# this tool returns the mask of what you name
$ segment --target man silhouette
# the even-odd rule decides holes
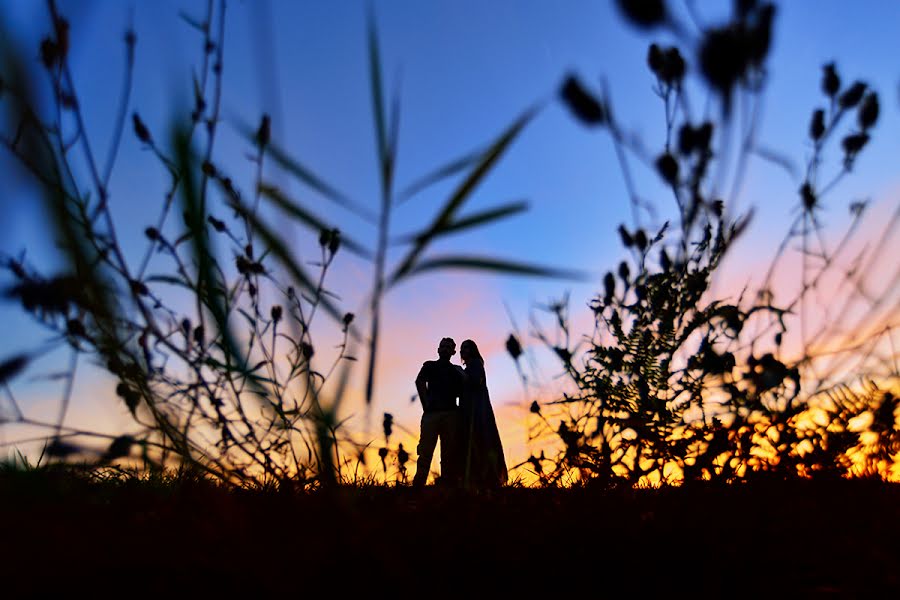
[[[425,485],[430,469],[433,456],[439,439],[441,444],[441,479],[452,484],[459,483],[459,463],[457,459],[460,428],[457,400],[462,394],[464,376],[460,367],[451,363],[450,358],[456,354],[456,343],[451,337],[445,337],[440,342],[438,348],[438,360],[424,362],[415,381],[416,388],[423,408],[418,449],[417,469],[413,482],[414,487],[420,488]]]

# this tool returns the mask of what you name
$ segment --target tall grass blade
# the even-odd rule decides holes
[[[398,193],[395,204],[400,204],[407,201],[420,192],[437,183],[445,179],[457,174],[474,165],[485,155],[485,149],[478,149],[437,168],[416,180]]]
[[[198,269],[196,291],[197,299],[207,307],[213,318],[223,341],[222,345],[227,362],[234,359],[242,370],[246,368],[246,362],[240,353],[237,341],[229,326],[225,301],[225,292],[216,285],[215,271],[217,262],[208,238],[200,195],[193,175],[196,170],[194,157],[190,147],[190,133],[176,125],[173,137],[178,168],[182,180],[181,193],[186,223],[188,227],[194,256]]]
[[[404,278],[435,270],[454,269],[489,271],[504,274],[523,276],[529,276],[586,281],[591,278],[589,274],[582,271],[543,266],[487,257],[460,255],[451,255],[449,256],[441,256],[417,262],[415,266],[405,273]],[[396,283],[400,280],[391,280],[391,285]]]
[[[276,187],[265,184],[261,184],[259,188],[260,193],[285,212],[296,218],[300,222],[312,229],[317,233],[323,230],[329,230],[335,227],[325,222],[288,197],[285,193]],[[371,260],[374,254],[361,244],[348,237],[345,233],[341,231],[341,246],[361,257]]]
[[[432,223],[418,239],[416,243],[390,277],[390,281],[395,282],[400,280],[412,270],[417,259],[431,241],[445,229],[452,224],[454,215],[503,154],[512,142],[537,112],[537,108],[531,108],[517,119],[513,123],[488,149],[465,179],[448,199],[437,216]]]
[[[370,223],[374,223],[376,219],[375,215],[365,207],[355,202],[346,195],[317,175],[310,169],[292,157],[284,150],[270,140],[266,146],[266,155],[272,158],[276,163],[303,183],[329,200]],[[239,121],[234,124],[242,136],[255,145],[256,130],[245,123]]]
[[[391,144],[389,143],[387,129],[388,125],[385,113],[383,90],[383,81],[380,62],[380,54],[375,17],[370,13],[368,29],[369,70],[376,134],[376,142],[382,182],[382,203],[389,201],[389,193],[393,172],[393,157]]]
[[[476,213],[452,222],[434,236],[435,237],[446,235],[459,232],[495,221],[497,221],[516,214],[527,211],[529,204],[525,201],[518,201],[509,203],[484,211]],[[408,243],[414,241],[419,241],[428,231],[417,234],[411,234],[397,238],[396,243]]]
[[[374,15],[370,10],[369,16],[368,37],[370,83],[377,149],[381,176],[381,208],[378,221],[378,239],[375,263],[375,271],[369,310],[371,315],[369,343],[369,352],[366,381],[366,404],[370,407],[374,391],[376,358],[379,337],[380,317],[380,303],[385,289],[385,272],[392,200],[394,167],[397,149],[396,145],[399,120],[399,93],[395,97],[394,105],[395,111],[390,135],[387,131],[377,30]]]

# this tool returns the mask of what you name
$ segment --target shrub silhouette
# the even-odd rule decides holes
[[[776,253],[761,289],[755,294],[743,292],[737,302],[716,299],[710,284],[728,251],[747,226],[753,213],[730,216],[732,199],[715,197],[711,164],[728,150],[721,132],[736,125],[732,107],[736,95],[761,96],[775,7],[769,3],[736,3],[730,22],[704,32],[697,42],[696,68],[705,87],[718,95],[720,114],[703,121],[691,120],[687,111],[686,60],[678,48],[650,44],[646,60],[665,108],[666,146],[653,158],[619,128],[608,92],[595,96],[572,73],[564,79],[558,96],[580,123],[608,134],[619,153],[634,208],[636,227],[618,226],[619,237],[629,257],[603,278],[603,289],[590,303],[596,330],[573,344],[566,300],[549,303],[557,335],[538,325],[534,336],[559,359],[572,391],[531,405],[538,424],[534,437],[555,439],[554,454],[532,455],[525,464],[544,485],[579,484],[605,486],[707,480],[737,481],[765,475],[781,478],[866,476],[888,479],[900,448],[897,422],[896,369],[821,374],[802,320],[803,353],[798,357],[782,350],[790,314],[806,304],[821,279],[840,268],[837,259],[856,227],[864,206],[851,204],[852,225],[833,253],[821,242],[820,201],[853,167],[879,117],[878,94],[861,80],[843,86],[834,62],[823,66],[821,87],[829,107],[813,110],[809,133],[814,148],[799,192],[800,212]],[[676,201],[676,221],[649,232],[640,224],[641,206],[625,159],[629,152],[655,170]],[[825,260],[814,268],[803,261],[801,292],[783,306],[772,303],[771,279],[789,243],[799,237],[805,256],[817,250]],[[665,3],[619,3],[624,15],[640,28],[668,27],[681,36],[684,30],[668,19]],[[825,148],[839,137],[844,160],[832,180],[822,184]],[[874,348],[894,330],[887,326],[837,353],[843,355]],[[736,177],[743,177],[754,123],[741,141]],[[512,357],[519,363],[520,342],[514,334]],[[884,252],[883,242],[873,253]]]

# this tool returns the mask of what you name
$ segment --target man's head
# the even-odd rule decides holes
[[[456,352],[456,345],[454,339],[449,337],[444,337],[440,342],[438,348],[438,354],[441,359],[449,360]]]

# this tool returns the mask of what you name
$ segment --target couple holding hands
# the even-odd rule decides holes
[[[440,438],[441,445],[441,480],[453,486],[461,486],[467,489],[489,489],[499,487],[507,483],[508,473],[501,441],[489,397],[483,359],[474,341],[467,339],[460,346],[460,357],[465,367],[450,362],[451,357],[456,354],[456,343],[451,337],[444,337],[438,345],[438,360],[424,362],[415,381],[417,391],[423,407],[416,473],[413,482],[413,487],[422,488],[426,483],[435,449]]]

